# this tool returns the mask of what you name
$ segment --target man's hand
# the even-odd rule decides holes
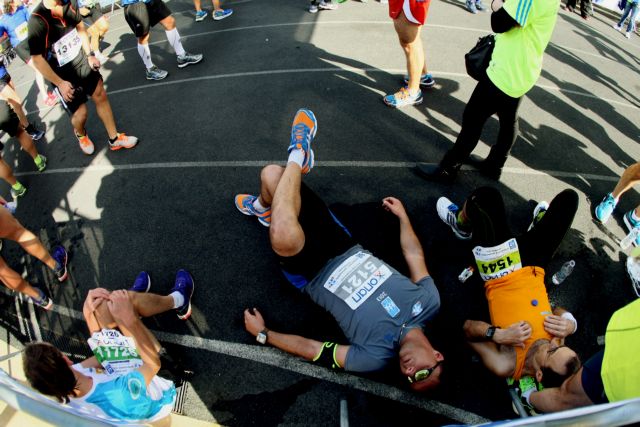
[[[129,326],[135,323],[138,319],[129,295],[127,291],[123,290],[118,290],[111,293],[109,300],[107,302],[109,310],[116,323]]]
[[[255,308],[251,309],[246,309],[244,312],[244,317],[245,327],[248,332],[254,336],[257,336],[259,332],[263,331],[265,328],[265,323],[263,318],[259,311]]]
[[[573,333],[575,329],[575,323],[570,319],[555,315],[550,315],[545,317],[544,323],[544,327],[545,331],[554,336],[560,338],[565,338]]]
[[[75,89],[71,83],[67,81],[63,81],[57,86],[63,98],[66,102],[70,102],[74,99],[74,95]]]
[[[399,218],[403,219],[407,217],[406,211],[403,205],[400,200],[394,197],[387,197],[383,199],[383,207],[388,211],[392,213]]]
[[[496,329],[493,339],[497,344],[514,346],[515,347],[520,347],[524,348],[524,341],[530,337],[532,332],[532,329],[529,323],[524,321],[520,321],[511,325],[505,329]]]
[[[94,71],[100,70],[99,69],[101,65],[100,61],[94,56],[88,56],[88,60],[89,64]]]
[[[85,300],[83,307],[83,311],[84,315],[93,313],[103,301],[108,301],[110,298],[110,292],[103,288],[96,288],[89,291]]]

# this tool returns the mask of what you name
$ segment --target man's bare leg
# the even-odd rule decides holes
[[[5,286],[14,291],[22,293],[34,299],[39,299],[40,295],[38,291],[21,277],[21,275],[7,265],[3,258],[0,257],[0,279]]]
[[[25,228],[6,209],[0,209],[0,238],[6,238],[14,241],[20,244],[24,250],[47,265],[51,270],[55,270],[56,266],[56,262],[51,256],[48,250],[42,244],[38,238],[32,232]]]
[[[305,241],[305,236],[302,228],[298,221],[298,217],[300,212],[301,202],[300,190],[302,178],[302,169],[297,163],[289,162],[284,170],[276,188],[271,206],[272,212],[270,231],[270,237],[272,248],[278,255],[286,257],[295,255],[303,248]]]
[[[426,72],[426,67],[424,51],[421,37],[420,37],[422,26],[410,22],[402,12],[394,21],[394,27],[398,36],[399,42],[405,53],[409,78],[408,86],[410,93],[414,93],[418,91],[420,86],[421,71]]]

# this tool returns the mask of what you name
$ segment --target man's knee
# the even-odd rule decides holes
[[[95,103],[102,103],[106,101],[107,97],[106,92],[103,85],[102,80],[100,80],[97,85],[91,97]]]
[[[174,20],[173,16],[167,16],[169,17],[163,19],[161,22],[165,29],[165,30],[170,31],[174,29],[175,27],[175,18]]]
[[[640,162],[639,162],[632,165],[628,168],[632,180],[640,180]]]
[[[269,235],[272,249],[277,254],[284,257],[288,257],[293,256],[299,253],[304,245],[304,235],[300,229],[299,224],[293,222],[293,221],[280,219],[274,221],[275,218],[272,215],[272,221],[269,230]]]
[[[284,171],[284,167],[275,164],[271,164],[264,167],[261,171],[260,177],[261,183],[265,184],[269,188],[275,191],[275,189]]]

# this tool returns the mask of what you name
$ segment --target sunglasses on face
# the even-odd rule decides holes
[[[437,362],[433,367],[429,368],[422,369],[416,372],[413,376],[409,376],[407,377],[408,381],[412,384],[426,379],[430,376],[432,372],[434,372],[436,368],[440,365],[442,361],[437,361]]]

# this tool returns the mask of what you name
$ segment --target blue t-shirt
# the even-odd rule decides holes
[[[85,395],[78,398],[71,398],[69,405],[82,412],[101,417],[108,417],[120,420],[135,421],[153,421],[168,415],[173,407],[176,395],[175,387],[171,381],[155,376],[147,388],[144,377],[138,370],[114,378],[104,373],[99,372],[92,368],[84,368],[78,364],[71,367],[85,375],[91,376],[93,380],[93,388]]]
[[[401,340],[411,328],[421,328],[438,313],[440,305],[439,293],[430,275],[415,283],[365,250],[360,245],[356,245],[343,254],[331,260],[315,278],[303,289],[313,301],[330,312],[337,321],[351,345],[347,354],[344,368],[348,371],[368,372],[382,369],[396,356]]]
[[[9,36],[11,45],[15,47],[21,42],[28,38],[28,24],[29,14],[28,9],[24,6],[19,6],[13,14],[6,13],[0,16],[0,35],[6,32]]]

